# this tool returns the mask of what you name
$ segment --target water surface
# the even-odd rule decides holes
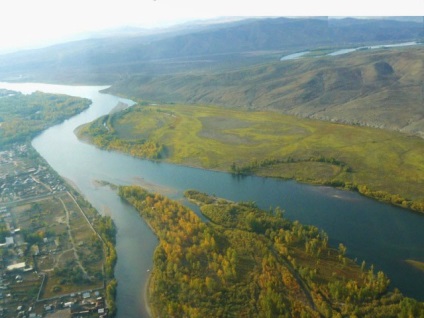
[[[336,56],[345,54],[350,53],[356,51],[365,50],[369,50],[385,48],[393,48],[397,47],[412,46],[417,45],[420,43],[413,41],[415,42],[408,42],[393,44],[386,44],[369,46],[365,46],[354,48],[341,49],[328,54],[326,55],[331,56]]]
[[[364,198],[356,193],[341,191],[332,188],[312,186],[289,181],[254,177],[235,178],[229,174],[137,159],[123,154],[101,150],[79,141],[73,132],[76,127],[110,112],[120,101],[131,105],[132,101],[97,92],[104,87],[85,87],[38,84],[14,84],[0,83],[0,87],[22,91],[28,93],[37,90],[89,98],[94,102],[88,110],[64,122],[45,131],[33,140],[33,146],[59,174],[70,180],[94,207],[104,214],[111,215],[117,226],[117,248],[118,260],[115,272],[118,283],[118,318],[149,317],[143,301],[148,272],[152,265],[152,254],[158,241],[134,209],[126,204],[108,187],[99,187],[95,180],[104,180],[118,185],[139,184],[183,202],[183,192],[187,189],[195,189],[236,201],[254,201],[264,209],[279,206],[283,208],[287,218],[318,226],[329,234],[331,244],[336,247],[340,242],[347,246],[349,256],[374,265],[377,270],[384,270],[392,281],[392,285],[397,287],[406,295],[424,300],[424,274],[406,264],[403,260],[410,259],[424,261],[424,217],[420,215]]]
[[[281,57],[280,61],[282,61],[298,59],[307,54],[311,52],[309,51],[302,51],[304,52],[300,52],[291,54]]]

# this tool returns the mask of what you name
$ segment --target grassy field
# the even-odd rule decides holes
[[[177,103],[218,105],[227,108],[239,108],[245,110],[273,110],[302,117],[361,125],[407,132],[420,136],[424,135],[423,106],[423,68],[424,46],[382,49],[359,51],[337,56],[313,56],[326,53],[325,49],[311,52],[300,59],[281,62],[267,63],[223,71],[215,70],[204,73],[181,73],[163,76],[135,76],[119,82],[109,89],[109,92],[122,95],[132,99],[137,98],[158,102],[172,102]]]
[[[135,106],[131,109],[113,115],[107,122],[109,126],[102,134],[112,140],[120,140],[129,144],[141,139],[146,139],[163,146],[162,158],[173,163],[218,170],[229,171],[233,168],[262,176],[268,176],[282,178],[291,178],[310,183],[340,185],[349,188],[359,189],[362,193],[382,199],[385,194],[400,195],[401,199],[394,203],[401,204],[406,200],[422,201],[424,197],[422,186],[424,182],[424,139],[386,130],[339,124],[298,118],[272,112],[249,112],[224,109],[216,107],[177,105]],[[87,135],[89,128],[80,129]]]

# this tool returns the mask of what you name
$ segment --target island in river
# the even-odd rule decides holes
[[[299,218],[305,220],[302,216],[303,207],[294,206],[289,202],[291,198],[296,198],[300,203],[311,199],[303,196],[300,198],[295,194],[299,191],[306,193],[318,191],[323,191],[327,188],[315,187],[311,187],[290,182],[279,182],[278,180],[264,179],[256,184],[250,183],[250,179],[258,181],[256,177],[240,178],[234,178],[229,175],[174,166],[172,166],[172,174],[173,178],[169,178],[170,174],[170,165],[164,164],[159,165],[145,160],[139,160],[115,153],[102,151],[81,143],[73,143],[74,137],[68,138],[77,124],[83,122],[80,117],[84,119],[89,115],[92,120],[98,116],[94,116],[99,112],[85,112],[75,120],[69,121],[57,128],[50,129],[39,138],[35,139],[34,145],[39,152],[45,157],[60,174],[72,179],[78,186],[87,198],[101,211],[102,209],[102,204],[110,204],[114,218],[121,230],[121,236],[118,235],[118,245],[127,237],[133,238],[143,231],[144,222],[137,223],[138,216],[134,214],[130,219],[131,224],[137,224],[137,227],[127,231],[128,226],[122,226],[122,215],[129,209],[117,199],[121,203],[117,206],[110,203],[114,200],[108,200],[113,196],[109,193],[99,198],[92,195],[101,191],[97,189],[93,192],[87,191],[87,186],[77,177],[82,175],[88,184],[91,185],[93,180],[101,180],[107,175],[107,180],[113,183],[117,180],[125,180],[125,184],[134,182],[133,177],[141,175],[147,181],[153,182],[152,179],[157,180],[164,180],[178,179],[174,181],[184,182],[184,189],[200,187],[204,191],[208,191],[211,193],[218,193],[222,196],[227,196],[232,190],[228,191],[227,181],[232,182],[238,180],[234,186],[243,192],[242,200],[258,200],[258,204],[266,209],[271,204],[275,206],[287,206],[287,217]],[[404,260],[410,258],[412,254],[416,255],[414,246],[414,242],[420,241],[420,237],[418,234],[415,239],[411,241],[409,235],[404,235],[401,230],[410,229],[412,233],[419,233],[419,215],[415,215],[410,213],[405,213],[391,207],[384,207],[376,203],[365,199],[357,198],[360,201],[368,202],[368,205],[347,204],[344,208],[337,204],[337,209],[343,209],[335,212],[333,208],[326,210],[324,209],[329,207],[321,201],[319,197],[313,196],[313,200],[315,207],[311,205],[305,208],[310,211],[312,215],[317,212],[317,201],[320,206],[318,210],[320,214],[319,219],[326,220],[329,216],[333,221],[340,220],[351,222],[359,222],[363,219],[368,218],[367,224],[361,224],[361,228],[356,228],[350,235],[354,236],[357,232],[366,237],[366,241],[370,243],[367,247],[372,246],[375,250],[365,256],[361,253],[357,254],[358,250],[357,245],[355,250],[355,244],[352,244],[348,237],[342,238],[336,233],[331,232],[331,236],[341,240],[349,246],[349,254],[357,256],[361,259],[370,260],[380,269],[385,268],[379,260],[384,259],[384,265],[389,263],[383,254],[393,256],[397,251],[395,247],[402,246],[405,242],[409,242],[410,246],[404,246],[401,250],[407,250],[411,253],[400,258]],[[130,246],[127,254],[123,253],[119,254],[120,261],[117,265],[117,277],[120,283],[118,287],[118,315],[123,317],[134,316],[135,309],[140,303],[133,300],[143,298],[136,298],[138,294],[131,284],[138,281],[138,275],[146,276],[146,268],[152,268],[150,264],[151,254],[145,252],[146,235],[148,238],[147,228],[143,237]],[[413,275],[409,272],[395,266],[396,270],[391,269],[390,276],[395,282],[396,272],[400,272],[400,276],[394,286],[402,286],[402,291],[407,290],[409,285],[405,285],[405,283],[413,285],[410,279],[412,275],[414,283],[421,280]],[[377,225],[381,225],[380,229],[385,228],[389,228],[390,233],[396,233],[397,240],[401,237],[400,241],[397,244],[396,239],[389,237],[384,240],[386,246],[380,245],[373,245],[383,238],[380,233],[372,233],[372,227]],[[415,230],[397,219],[391,218],[391,210],[397,210],[395,214],[403,214],[398,216],[403,219],[414,219],[417,226]],[[93,108],[102,109],[107,105],[111,108],[117,103],[115,98],[108,105],[102,98],[100,103],[96,94],[93,98]],[[204,181],[199,184],[195,182],[185,182],[195,175],[197,179],[199,174],[208,180],[207,185]],[[145,174],[140,174],[140,171],[155,171],[160,167],[161,170],[165,170],[165,177],[155,172],[153,177]],[[63,158],[73,158],[68,161],[78,168],[78,170],[68,168],[67,165],[63,165]],[[328,189],[324,191],[329,191],[344,196],[349,196],[357,197],[355,194],[343,193],[333,190]],[[343,231],[350,232],[349,227],[344,226],[342,221],[336,226]],[[286,205],[281,201],[276,202],[273,198],[282,195],[285,199]],[[285,193],[279,185],[287,185],[291,184],[292,188],[284,189],[290,193]],[[136,261],[127,255],[135,255],[133,251],[139,249]],[[262,198],[251,191],[253,189],[257,189],[255,191],[263,194]],[[109,164],[105,167],[101,166],[98,170],[100,161]],[[371,229],[369,237],[362,229]],[[381,219],[374,219],[375,215],[381,213]],[[122,275],[123,271],[131,273],[128,280],[128,275]],[[268,196],[260,191],[267,188]],[[315,221],[306,218],[305,224]],[[131,289],[131,297],[124,293]],[[390,220],[390,226],[386,225],[385,220]],[[56,136],[60,135],[60,138],[50,138],[52,135]],[[138,285],[142,291],[144,283]],[[350,217],[354,215],[360,215],[363,217]],[[147,267],[143,262],[148,259]],[[80,154],[78,157],[72,156],[76,153]],[[92,171],[96,171],[95,177],[93,177]],[[338,203],[342,203],[342,200],[337,199]],[[373,258],[372,254],[377,255],[377,258]],[[129,267],[121,266],[128,263]],[[417,288],[420,289],[422,285],[418,284]],[[382,215],[387,212],[387,218]],[[134,271],[133,264],[137,264]],[[398,233],[395,228],[400,228]],[[115,161],[111,162],[111,156]],[[105,170],[109,174],[103,174]],[[216,178],[216,176],[222,176],[222,178]],[[321,203],[325,208],[321,209]],[[316,223],[324,227],[322,223]],[[156,239],[152,244],[156,245]],[[417,257],[417,261],[423,258]],[[356,205],[354,209],[349,208]],[[108,176],[113,172],[113,176]],[[217,185],[214,189],[213,184]],[[78,175],[76,171],[81,172]],[[127,211],[132,214],[133,211]],[[396,224],[396,226],[391,226],[392,224]],[[278,188],[277,192],[273,191]],[[296,215],[293,214],[295,209]],[[66,129],[62,128],[66,125]],[[49,134],[49,138],[45,138]],[[63,148],[67,148],[65,152]],[[418,249],[422,246],[418,245]]]
[[[125,110],[104,116],[77,129],[78,136],[104,149],[120,151],[138,157],[209,169],[225,171],[240,175],[254,174],[260,176],[293,179],[304,182],[334,186],[356,191],[373,198],[416,211],[424,212],[424,194],[421,187],[424,182],[424,158],[421,154],[424,150],[424,139],[414,136],[410,136],[398,132],[297,118],[292,116],[269,112],[230,110],[217,107],[193,105],[148,105],[141,103]]]
[[[313,226],[305,226],[296,221],[292,222],[284,218],[284,212],[278,208],[270,211],[262,211],[252,202],[232,202],[192,190],[186,192],[186,197],[200,206],[201,211],[210,221],[205,223],[193,212],[181,204],[158,194],[150,193],[138,186],[123,186],[119,188],[119,195],[134,207],[151,227],[160,240],[154,254],[154,266],[149,286],[149,300],[153,317],[231,317],[342,317],[348,315],[358,317],[420,317],[424,315],[424,304],[402,296],[397,290],[388,291],[389,280],[383,272],[375,273],[372,266],[368,268],[364,261],[360,266],[346,257],[346,247],[341,243],[337,250],[328,247],[328,236]]]

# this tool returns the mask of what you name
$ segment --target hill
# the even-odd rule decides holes
[[[314,57],[295,60],[269,63],[236,69],[231,71],[217,71],[208,73],[180,74],[172,76],[135,76],[117,83],[107,92],[161,102],[177,102],[220,105],[227,107],[236,107],[248,110],[272,110],[303,117],[396,130],[424,137],[424,110],[422,106],[424,99],[424,49],[421,45],[413,48],[384,49],[359,51],[343,55]]]
[[[393,48],[389,50],[363,50],[344,55],[334,56],[325,55],[339,48],[416,41],[423,36],[423,24],[409,20],[363,19],[326,19],[253,18],[231,22],[200,25],[188,25],[149,34],[139,33],[108,36],[63,44],[38,50],[26,51],[0,56],[0,80],[114,84],[108,92],[136,99],[140,98],[154,101],[210,104],[247,109],[273,110],[304,117],[397,130],[424,136],[423,83],[423,45],[418,45],[412,48]],[[281,56],[306,50],[311,51],[305,58],[293,61],[280,61]]]
[[[243,65],[278,59],[282,54],[320,47],[339,47],[372,43],[395,42],[413,40],[417,40],[422,32],[422,24],[415,22],[405,21],[353,19],[316,19],[263,18],[265,19],[248,19],[234,22],[204,25],[189,25],[175,29],[166,30],[160,33],[134,35],[112,36],[73,42],[36,50],[26,51],[0,56],[0,80],[38,81],[109,84],[130,75],[140,74],[149,75],[165,74],[193,70],[207,70],[219,68],[233,68],[238,65]]]

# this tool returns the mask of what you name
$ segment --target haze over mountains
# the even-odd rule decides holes
[[[140,34],[135,30],[127,30],[98,38],[67,43],[45,48],[0,56],[0,80],[39,81],[69,83],[100,84],[114,84],[110,91],[132,97],[167,102],[203,103],[250,109],[264,109],[281,111],[300,116],[401,130],[424,136],[423,83],[423,69],[424,51],[422,45],[402,49],[361,51],[338,57],[324,56],[293,61],[279,62],[281,56],[306,50],[321,50],[371,45],[418,41],[424,37],[424,26],[420,17],[411,20],[407,18],[385,19],[267,18],[261,19],[255,18],[221,23],[184,25],[176,28],[150,34]]]
[[[423,33],[423,24],[415,22],[402,22],[390,20],[342,19],[306,19],[268,18],[264,19],[248,19],[226,23],[185,25],[149,34],[130,35],[126,32],[121,32],[121,36],[115,35],[62,44],[41,49],[26,51],[0,56],[0,77],[4,80],[18,75],[31,80],[71,81],[88,82],[92,81],[110,83],[120,75],[159,72],[171,73],[176,70],[186,70],[186,65],[179,68],[175,65],[170,65],[169,60],[196,64],[190,68],[199,68],[222,63],[229,59],[234,61],[234,54],[245,63],[256,61],[258,52],[264,57],[275,59],[280,55],[300,50],[321,47],[336,47],[415,40]],[[157,65],[158,60],[167,66]],[[97,74],[97,78],[92,78],[93,71]]]

